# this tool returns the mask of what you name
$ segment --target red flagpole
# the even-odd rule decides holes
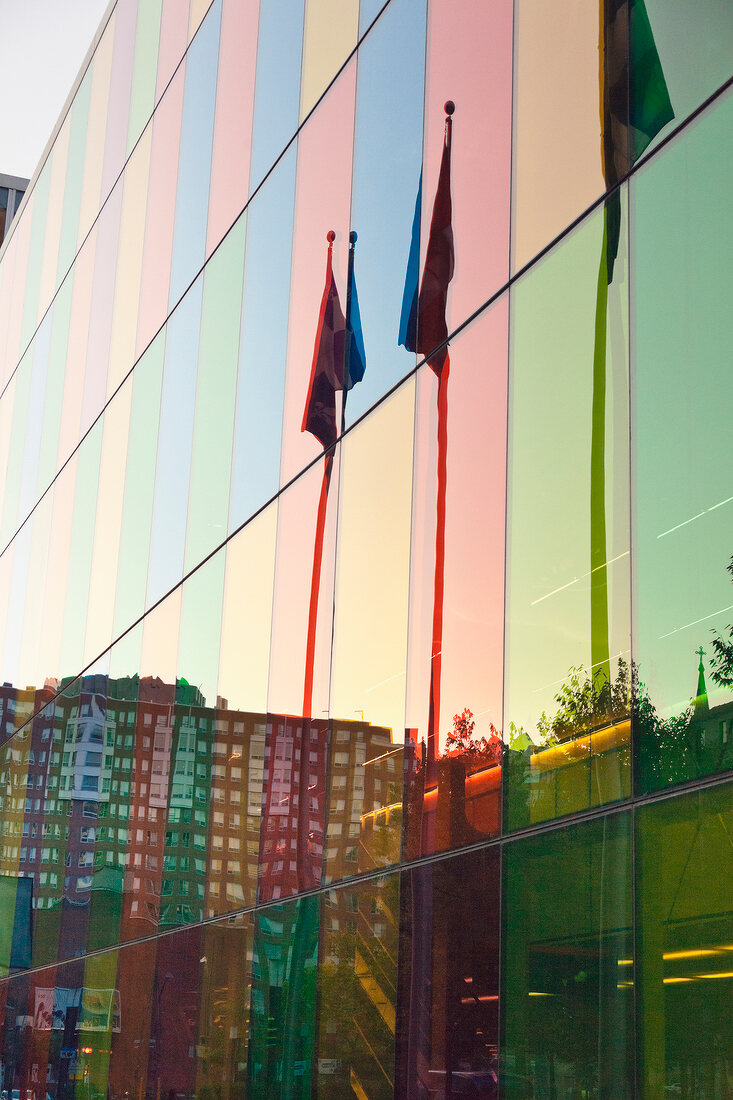
[[[448,354],[438,376],[437,408],[438,412],[437,436],[438,440],[437,474],[436,530],[432,641],[427,753],[429,765],[437,759],[439,735],[444,591],[446,496],[447,470],[447,391],[450,363]]]
[[[311,719],[316,634],[322,560],[329,487],[333,464],[333,455],[331,451],[325,458],[317,515],[309,609],[306,650],[303,704],[303,718]]]

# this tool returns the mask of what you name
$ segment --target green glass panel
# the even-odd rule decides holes
[[[33,336],[36,328],[38,312],[38,304],[48,208],[53,152],[44,166],[34,188],[29,253],[24,286],[24,300],[21,333],[21,348],[24,349]]]
[[[271,906],[256,915],[255,922],[247,1100],[310,1100],[314,1052],[320,898],[309,896],[279,906]]]
[[[633,971],[631,901],[631,850],[630,815],[622,814],[509,843],[503,850],[502,978],[501,983],[502,1040],[500,1044],[501,1075],[505,1099],[562,1100],[570,1096],[590,1100],[619,1100],[633,1096]]]
[[[36,487],[36,497],[40,497],[50,483],[56,472],[68,341],[74,278],[72,271],[60,288],[53,304],[49,356],[43,404],[43,420],[40,435],[40,447]]]
[[[89,582],[93,550],[99,473],[104,420],[102,415],[90,431],[78,456],[77,463],[68,572],[66,579],[66,595],[61,648],[61,675],[76,675],[83,666],[85,634],[89,592]]]
[[[242,299],[246,217],[242,217],[228,235],[205,269],[192,452],[184,572],[190,570],[225,538],[227,529]]]
[[[626,797],[630,788],[628,695],[630,686],[628,409],[626,193],[613,197],[515,285],[511,297],[504,735],[507,748],[505,778],[505,824],[512,829]],[[622,227],[614,260],[612,230],[616,218]]]
[[[162,6],[163,0],[141,0],[138,6],[135,47],[132,80],[127,147],[128,155],[142,132],[153,110],[154,105]]]
[[[344,889],[326,891],[321,900],[320,964],[318,971],[318,1033],[316,1054],[318,1067],[313,1094],[319,1100],[336,1100],[349,1095],[366,1096],[373,1100],[391,1100],[394,1094],[397,970],[400,889],[400,874],[395,874]]]
[[[691,1100],[723,1100],[730,1095],[730,1067],[733,1056],[733,1033],[729,1024],[733,985],[733,937],[731,933],[731,882],[733,878],[733,786],[729,784],[646,806],[637,812],[636,830],[637,916],[637,987],[639,1051],[639,1096],[649,1098],[676,1096]]]
[[[733,96],[728,94],[634,177],[631,195],[633,237],[632,414],[634,569],[634,666],[639,682],[636,712],[637,786],[645,792],[733,766],[733,576],[731,572],[733,506],[730,473],[733,456],[730,411],[733,395],[729,356],[733,335],[731,255],[733,248],[730,196],[733,184]]]
[[[731,76],[731,56],[733,52],[733,22],[727,0],[701,0],[692,7],[684,0],[645,0],[648,23],[651,29],[677,124],[681,122]],[[636,13],[632,9],[632,36]],[[641,7],[639,0],[635,0],[633,8]]]
[[[72,108],[67,170],[58,258],[57,282],[63,277],[75,257],[76,252],[86,151],[87,128],[91,95],[93,66],[90,66],[76,94]]]
[[[5,491],[2,502],[2,516],[0,520],[0,544],[3,549],[16,532],[21,488],[21,477],[28,417],[30,412],[30,402],[34,348],[30,347],[20,362],[13,381],[14,395],[8,394],[6,398],[13,399],[13,415],[5,479]]]
[[[165,328],[156,337],[139,361],[128,384],[133,386],[122,520],[120,537],[114,632],[115,637],[144,611],[148,564],[148,555],[152,520],[159,419],[165,345]]]

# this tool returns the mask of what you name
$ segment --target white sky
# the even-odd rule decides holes
[[[108,0],[0,0],[0,172],[31,178],[108,4]]]

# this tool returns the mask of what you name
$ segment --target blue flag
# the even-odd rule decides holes
[[[417,352],[417,319],[419,284],[420,227],[422,176],[421,172],[419,180],[412,229],[412,233],[407,265],[400,321],[398,344],[404,346],[408,351]]]

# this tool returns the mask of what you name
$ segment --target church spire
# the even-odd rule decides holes
[[[700,659],[698,667],[698,680],[696,696],[694,700],[694,710],[696,716],[707,712],[709,708],[705,678],[703,659],[705,652],[701,646],[696,652]]]

